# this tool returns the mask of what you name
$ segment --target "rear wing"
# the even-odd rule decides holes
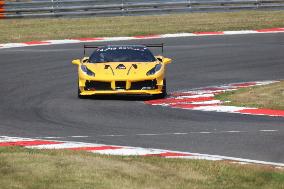
[[[161,48],[162,54],[164,53],[164,43],[160,43],[162,44],[143,44],[144,46],[152,48]]]
[[[160,43],[162,44],[142,44],[143,46],[151,48],[161,48],[162,53],[163,55],[164,49],[164,43]],[[84,44],[84,57],[86,54],[86,49],[91,49],[89,48],[94,49],[95,49],[106,46],[108,45],[88,45]]]
[[[86,49],[90,48],[93,49],[97,49],[97,48],[105,46],[106,45],[88,45],[84,44],[84,58],[86,54]]]

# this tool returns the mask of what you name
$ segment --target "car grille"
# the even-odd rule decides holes
[[[148,90],[157,89],[157,81],[155,80],[144,80],[146,81],[142,81],[132,82],[129,90]],[[95,91],[104,90],[113,90],[111,87],[111,82],[92,81],[87,80],[85,84],[85,90],[88,91],[97,90]],[[116,81],[115,84],[115,89],[118,90],[126,90],[126,81]]]
[[[118,89],[124,89],[125,91],[126,87],[126,81],[116,81],[115,84],[115,88]]]
[[[92,81],[89,81],[87,80],[85,84],[85,90],[112,90],[111,85],[111,83],[109,82]]]
[[[143,81],[133,82],[131,84],[131,88],[129,89],[134,90],[146,90],[157,89],[157,81],[155,80],[147,80]]]

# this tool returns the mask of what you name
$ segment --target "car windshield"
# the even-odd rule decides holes
[[[152,53],[145,47],[143,46],[105,46],[107,47],[102,47],[95,50],[91,56],[89,60],[92,63],[96,63],[115,62],[152,62],[156,60]]]

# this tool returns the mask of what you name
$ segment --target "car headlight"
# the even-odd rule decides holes
[[[87,66],[83,65],[81,65],[81,70],[86,74],[90,76],[95,76],[95,73],[88,69]]]
[[[162,68],[162,64],[156,64],[155,67],[150,70],[145,74],[148,75],[146,76],[153,75],[157,72]]]

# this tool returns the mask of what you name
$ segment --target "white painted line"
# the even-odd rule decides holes
[[[213,132],[199,132],[197,133],[204,134],[211,134]]]
[[[154,133],[156,134],[152,133],[148,133],[150,134],[135,134],[135,136],[158,136],[173,135],[185,135],[189,133]]]
[[[193,110],[198,110],[209,111],[224,112],[228,112],[235,113],[237,111],[243,110],[247,108],[243,107],[239,107],[231,106],[225,106],[222,105],[218,106],[202,106],[193,108]]]
[[[247,34],[255,34],[259,32],[252,30],[242,30],[240,31],[224,31],[224,34],[227,35],[232,35]]]
[[[80,43],[83,41],[78,40],[67,39],[63,40],[50,40],[44,41],[42,42],[47,42],[51,44],[69,44]]]
[[[148,149],[138,148],[124,148],[122,149],[106,150],[100,150],[92,151],[92,152],[101,154],[110,155],[117,155],[132,156],[130,155],[141,156],[151,154],[158,154],[163,152],[159,150]]]
[[[279,130],[260,130],[260,132],[277,132]]]
[[[112,41],[124,41],[137,39],[138,38],[130,37],[106,37],[102,40],[100,40],[101,42]],[[98,42],[100,41],[95,41]]]
[[[88,138],[90,136],[68,136],[69,139],[69,137],[72,138]]]
[[[100,144],[84,143],[74,142],[65,142],[61,144],[54,144],[42,145],[32,146],[28,146],[28,148],[37,149],[62,149],[71,148],[88,147],[94,147],[102,146],[104,145]]]
[[[186,96],[182,96],[182,95],[177,97],[176,99],[192,98],[209,97],[214,97],[214,94],[201,94],[197,95]]]
[[[42,139],[58,139],[73,138],[87,138],[90,136],[49,136],[45,137],[37,137],[35,138]]]
[[[63,139],[67,137],[55,137],[49,136],[51,137],[34,137],[37,139]]]
[[[0,138],[0,142],[11,142],[26,141],[34,141],[34,139],[26,138],[12,137],[5,136],[1,136]]]
[[[126,135],[99,135],[97,136],[110,137],[115,137],[128,136]]]
[[[159,134],[136,134],[136,136],[151,136],[164,135],[169,135],[169,133],[161,133]]]
[[[226,133],[240,133],[245,131],[237,131],[231,130],[233,131],[223,131]]]
[[[175,34],[164,34],[160,36],[163,38],[172,38],[183,37],[187,37],[198,36],[196,34],[192,33],[179,33]]]
[[[172,133],[175,135],[187,135],[189,133]]]
[[[30,46],[29,45],[21,43],[8,43],[6,44],[0,44],[0,46],[4,46],[2,47],[0,47],[0,49],[9,48],[24,47]]]
[[[142,136],[159,136],[182,135],[199,134],[213,134],[230,133],[248,133],[249,131],[230,130],[226,131],[217,131],[216,129],[213,131],[198,131],[184,132],[166,133],[145,133],[141,134],[117,135],[96,135],[99,137],[125,137]],[[259,132],[276,132],[279,130],[259,130]]]
[[[210,100],[212,101],[206,101],[198,102],[194,102],[190,103],[193,104],[199,105],[197,104],[201,105],[203,104],[212,105],[216,105],[222,103],[222,101],[218,100]]]

